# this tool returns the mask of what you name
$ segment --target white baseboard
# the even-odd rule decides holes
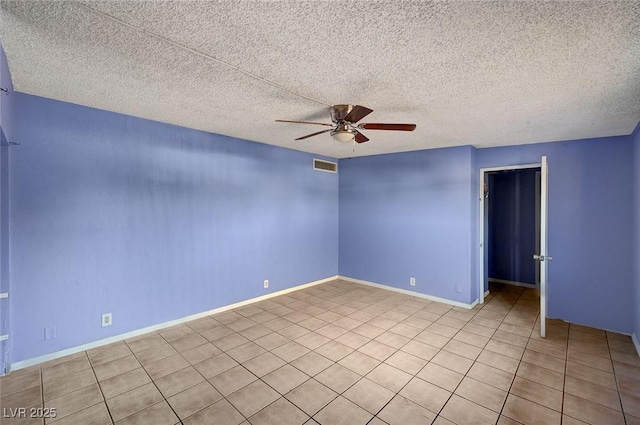
[[[363,280],[348,277],[344,276],[338,276],[338,279],[370,286],[393,291],[434,301],[468,309],[472,309],[474,307],[478,304],[478,300],[476,300],[472,303],[468,304],[434,296],[429,295],[413,291],[401,289],[381,284]]]
[[[42,363],[79,352],[88,350],[144,334],[180,324],[197,319],[247,305],[303,289],[320,284],[338,279],[338,275],[296,286],[286,289],[217,308],[177,319],[150,326],[96,341],[55,352],[10,364],[9,371],[13,371]]]
[[[498,283],[506,284],[530,288],[536,288],[537,286],[538,285],[521,282],[492,278],[488,278],[488,281]]]
[[[490,293],[489,289],[488,291],[487,289],[484,293],[484,295],[485,297],[489,295]]]
[[[635,333],[635,332],[631,335],[633,343],[638,354],[640,357],[640,342],[639,342]]]

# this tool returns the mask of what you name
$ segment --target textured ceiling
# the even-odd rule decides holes
[[[640,119],[640,1],[521,2],[315,1],[266,2],[220,1],[1,2],[0,39],[7,54],[15,90],[51,98],[231,136],[336,157],[347,157],[460,145],[495,146],[630,134]],[[275,119],[330,121],[326,105],[341,103],[361,104],[375,110],[361,122],[408,122],[418,124],[415,132],[362,131],[372,140],[359,146],[336,144],[328,134],[294,142],[293,138],[324,129],[318,126],[275,123]]]

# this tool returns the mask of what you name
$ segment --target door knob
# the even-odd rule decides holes
[[[542,262],[543,261],[551,261],[554,259],[550,256],[546,256],[542,255],[534,254],[533,257],[534,260],[538,260]]]

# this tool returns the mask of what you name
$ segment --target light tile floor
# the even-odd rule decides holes
[[[8,417],[15,407],[57,409],[54,420],[2,418],[0,424],[130,424],[295,425],[320,423],[325,425],[500,424],[640,424],[640,360],[629,336],[548,320],[548,338],[539,338],[538,299],[532,290],[495,285],[485,304],[470,310],[376,288],[336,280],[240,308],[14,372],[0,379],[0,411]]]

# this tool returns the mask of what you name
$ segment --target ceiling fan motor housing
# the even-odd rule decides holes
[[[346,104],[342,104],[340,105],[334,105],[329,108],[332,121],[337,124],[338,123],[343,122],[348,113],[352,110],[354,106]]]

